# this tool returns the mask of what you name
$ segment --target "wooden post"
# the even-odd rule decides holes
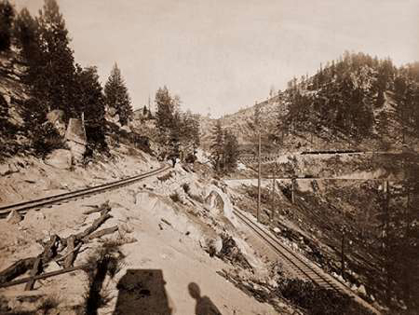
[[[273,217],[270,219],[274,220],[275,216],[275,196],[276,180],[276,172],[274,171],[273,185],[272,192],[272,213],[271,217]]]
[[[257,221],[260,222],[261,203],[261,133],[259,129],[258,138],[258,193],[257,212]]]

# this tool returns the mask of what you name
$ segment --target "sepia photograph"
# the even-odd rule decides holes
[[[419,0],[0,0],[0,315],[419,315]]]

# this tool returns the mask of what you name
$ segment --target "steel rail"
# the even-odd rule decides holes
[[[275,238],[269,233],[252,221],[236,208],[232,212],[243,222],[268,244],[273,248],[275,252],[285,259],[289,266],[301,276],[302,275],[307,279],[313,281],[315,285],[333,289],[336,292],[341,295],[347,295],[354,299],[376,314],[380,314],[382,313],[372,306],[367,302],[353,293],[347,285],[329,275],[327,275],[329,279],[314,268],[305,262],[288,248],[282,244],[279,240]]]
[[[317,285],[335,290],[340,294],[344,294],[343,290],[338,287],[334,284],[332,282],[306,263],[294,253],[253,222],[241,213],[234,209],[234,213],[250,228],[272,248],[282,257],[287,261],[289,266],[296,271],[298,275],[302,275],[307,279],[313,281]]]
[[[83,197],[89,195],[101,193],[112,189],[116,189],[127,185],[132,184],[138,181],[154,175],[157,175],[169,169],[171,166],[164,166],[158,169],[150,171],[145,173],[112,182],[99,185],[78,190],[60,194],[37,199],[22,202],[8,205],[0,207],[0,219],[6,218],[10,212],[14,210],[20,213],[25,213],[29,210],[41,207],[52,205],[57,203],[62,202],[79,197]]]

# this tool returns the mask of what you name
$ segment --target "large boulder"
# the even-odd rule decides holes
[[[217,235],[213,236],[202,236],[200,240],[199,241],[200,246],[212,257],[215,255],[219,254],[223,247],[223,242],[221,237]]]
[[[45,162],[48,165],[61,169],[68,169],[71,167],[72,163],[72,156],[70,151],[65,149],[57,149],[52,152],[46,157]]]
[[[222,215],[228,219],[233,225],[236,225],[236,219],[233,213],[233,206],[228,195],[223,192],[220,188],[214,185],[209,185],[209,192],[205,200],[206,205],[207,209],[211,212],[216,215]]]

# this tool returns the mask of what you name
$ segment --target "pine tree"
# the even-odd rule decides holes
[[[116,62],[105,85],[105,94],[106,104],[110,107],[114,108],[119,116],[119,120],[122,125],[127,125],[132,117],[133,113],[130,97],[128,93],[128,90],[122,77],[121,72],[118,67]]]
[[[40,12],[40,16],[38,20],[39,41],[40,53],[39,59],[36,64],[36,69],[37,75],[32,83],[35,96],[47,106],[48,110],[61,109],[65,112],[67,118],[74,117],[78,117],[80,114],[77,103],[77,99],[73,98],[75,85],[75,70],[73,52],[69,45],[70,41],[63,16],[60,12],[56,0],[45,0],[43,8]]]
[[[237,168],[238,156],[239,145],[236,137],[231,132],[227,131],[226,131],[224,136],[225,142],[223,150],[224,152],[224,156],[223,165],[225,172],[229,173],[233,171]]]
[[[0,135],[3,137],[6,133],[7,135],[7,130],[9,126],[8,118],[9,118],[9,108],[8,104],[2,94],[0,94]]]
[[[38,40],[38,25],[37,21],[33,18],[27,8],[23,8],[16,17],[14,24],[14,35],[16,39],[16,43],[18,47],[22,49],[22,54],[28,64],[29,68],[31,68],[32,64],[39,62],[40,46]]]
[[[0,3],[0,51],[4,51],[9,49],[11,45],[13,21],[15,16],[15,12],[13,7],[8,0],[2,0]]]
[[[163,144],[167,143],[170,131],[173,127],[174,123],[175,106],[172,98],[170,95],[168,90],[166,86],[162,87],[164,88],[159,88],[157,92],[156,91],[155,101],[157,109],[156,116],[156,125],[159,131],[161,139],[160,139]]]
[[[216,124],[213,131],[213,139],[212,144],[210,148],[211,152],[211,160],[214,167],[217,172],[221,172],[223,166],[222,164],[223,160],[224,148],[224,132],[222,128],[221,121],[217,120]]]
[[[169,158],[173,160],[180,158],[180,148],[182,131],[182,127],[181,120],[181,116],[179,112],[175,112],[173,118],[174,118],[174,122],[178,122],[177,123],[173,123],[170,129],[169,130]]]
[[[195,151],[200,145],[200,122],[199,115],[194,115],[192,116],[191,125],[191,138]]]
[[[184,147],[192,145],[194,149],[198,148],[200,144],[200,129],[199,118],[197,115],[193,115],[189,110],[186,113],[182,114],[180,119],[178,122],[175,118],[175,124],[180,124],[180,136],[181,134],[180,140]]]
[[[77,96],[80,106],[80,110],[84,113],[86,134],[89,147],[95,150],[103,151],[107,149],[107,145],[105,139],[106,126],[105,113],[105,100],[101,85],[100,85],[96,67],[88,67],[83,69],[79,66],[77,66],[76,74],[78,86],[78,92]]]

